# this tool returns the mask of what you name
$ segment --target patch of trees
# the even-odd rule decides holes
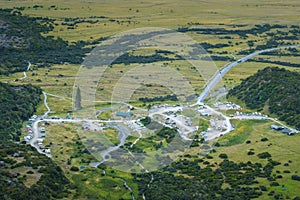
[[[151,118],[149,116],[145,116],[147,117],[141,119],[140,121],[144,126],[148,126],[151,122]]]
[[[299,50],[298,50],[295,48],[288,48],[286,52],[282,52],[282,50],[278,50],[269,52],[265,52],[260,55],[280,56],[300,56]],[[248,55],[256,51],[255,48],[251,48],[253,49],[243,50],[238,53],[240,55]],[[269,46],[269,47],[264,45],[257,48],[261,49],[268,48],[275,46],[273,45],[274,46]],[[278,43],[275,44],[278,45]],[[251,61],[251,59],[248,60]],[[282,42],[281,44],[283,44]],[[256,59],[255,61],[257,61]]]
[[[176,129],[172,129],[167,127],[163,127],[160,131],[158,131],[157,135],[162,138],[166,139],[166,142],[169,143],[170,143],[177,133],[177,130]]]
[[[267,35],[271,38],[265,43],[267,44],[257,45],[255,49],[258,50],[260,50],[274,47],[286,45],[292,45],[292,42],[296,40],[299,40],[300,36],[299,32],[300,30],[300,29],[298,26],[297,28],[293,28],[290,32],[290,29],[287,29],[288,32],[286,32],[286,29],[283,30],[285,31],[278,30],[275,32],[267,32],[266,35]],[[286,28],[287,27],[284,27],[282,28]]]
[[[271,156],[268,152],[264,152],[257,155],[260,159],[270,158]]]
[[[77,172],[79,171],[79,168],[75,166],[73,166],[69,169],[72,171]]]
[[[83,55],[91,50],[83,47],[89,43],[81,41],[71,44],[60,38],[55,38],[51,36],[43,36],[43,34],[47,33],[54,28],[52,19],[39,17],[35,18],[24,16],[19,12],[11,9],[0,9],[0,20],[4,22],[5,27],[1,27],[1,33],[3,36],[0,40],[2,44],[0,46],[0,74],[6,74],[23,71],[25,71],[28,65],[27,61],[29,61],[33,64],[41,65],[48,64],[58,64],[66,62],[76,64],[81,64]]]
[[[270,29],[281,28],[287,28],[287,26],[275,24],[276,25],[264,24],[262,25],[255,25],[255,27],[248,29],[234,29],[216,28],[205,28],[195,27],[197,28],[182,27],[177,29],[178,32],[196,32],[200,34],[205,34],[224,35],[231,35],[233,34],[238,35],[243,38],[247,38],[248,36],[246,35],[250,34],[255,35],[261,34],[265,32],[272,30]]]
[[[43,199],[61,199],[68,196],[69,190],[71,187],[69,180],[64,176],[63,172],[60,167],[55,164],[52,160],[44,155],[38,153],[33,147],[25,145],[18,144],[8,141],[0,141],[0,161],[4,161],[4,166],[0,166],[0,199],[13,199],[17,200],[26,199],[38,200]],[[25,187],[25,182],[27,178],[27,175],[23,175],[19,173],[14,173],[9,170],[12,168],[16,168],[18,167],[26,167],[38,170],[38,173],[42,174],[39,180],[34,184],[30,187]],[[16,164],[16,162],[7,162],[8,157],[12,157],[15,152],[17,152],[21,155],[19,156],[24,158],[24,161]],[[33,174],[37,173],[29,170],[27,174]]]
[[[257,186],[260,183],[256,180],[259,178],[266,179],[270,184],[276,181],[276,177],[271,176],[274,165],[269,158],[269,162],[264,166],[260,163],[244,162],[238,163],[228,160],[226,154],[221,154],[221,156],[224,160],[218,165],[213,166],[208,162],[198,158],[191,160],[183,158],[175,162],[159,171],[143,174],[136,174],[134,180],[139,185],[140,197],[143,193],[147,199],[220,199],[254,199],[260,197],[263,193],[269,191],[266,186],[261,187]],[[152,174],[154,179],[148,187]],[[279,195],[274,192],[271,196]],[[229,187],[224,187],[225,183]],[[200,167],[201,162],[204,166]]]
[[[161,96],[151,98],[145,97],[143,97],[139,98],[139,101],[146,102],[154,102],[161,101],[159,102],[168,101],[178,101],[178,99],[176,95],[174,94],[171,95]]]
[[[231,46],[228,44],[224,44],[220,43],[216,44],[212,44],[205,42],[204,43],[200,43],[201,47],[207,50],[208,49],[214,49],[226,47]]]
[[[147,116],[147,117],[144,118],[139,121],[146,127],[151,130],[155,130],[159,131],[159,130],[163,129],[164,126],[156,121],[151,120],[151,118]]]
[[[268,52],[262,53],[261,55],[279,56],[300,56],[300,51],[298,49],[294,48],[289,48],[284,51],[280,50]]]
[[[296,175],[293,175],[291,176],[292,180],[300,181],[300,176]]]
[[[237,54],[242,55],[248,55],[255,52],[255,49],[253,48],[250,49],[242,50]]]
[[[201,58],[201,60],[206,60],[211,61],[209,60],[218,61],[231,61],[229,60],[234,61],[232,60],[234,59],[227,56],[223,56],[213,55],[211,56],[206,56]]]
[[[265,34],[271,37],[276,40],[298,40],[299,38],[299,29],[296,28],[292,29],[287,31],[289,32],[278,30],[275,32],[269,32]]]
[[[125,23],[129,24],[132,23],[137,23],[128,18],[128,20],[119,20],[111,18],[104,16],[91,16],[89,17],[81,17],[69,18],[65,18],[63,22],[62,21],[62,25],[68,26],[68,29],[75,29],[78,24],[83,23],[95,24],[100,22],[105,23],[105,22],[116,23],[120,25],[124,24]]]
[[[271,114],[277,115],[280,120],[285,121],[290,125],[296,126],[296,128],[300,129],[300,98],[296,98],[300,96],[300,74],[296,72],[289,71],[285,69],[276,67],[267,67],[266,69],[260,70],[255,74],[242,81],[242,83],[229,91],[228,96],[234,96],[243,101],[244,101],[249,108],[254,109],[261,110],[267,105]]]
[[[247,60],[251,62],[251,61],[258,62],[273,64],[281,65],[284,66],[295,67],[299,68],[300,66],[300,64],[287,62],[283,61],[276,61],[268,60],[261,58],[257,59],[255,59]]]
[[[225,154],[223,153],[218,156],[223,159],[227,159],[229,157]]]
[[[169,57],[163,50],[163,53],[160,52],[162,51],[157,51],[152,55],[132,55],[128,53],[126,53],[122,55],[115,60],[114,60],[112,64],[122,64],[128,65],[134,63],[150,63],[162,61],[167,61],[180,60],[182,59],[181,56],[176,55],[173,57]]]
[[[42,199],[61,199],[67,196],[71,185],[68,179],[64,175],[60,167],[55,164],[51,159],[37,152],[33,147],[23,144],[13,143],[20,140],[20,130],[22,126],[22,122],[28,120],[36,110],[36,107],[40,101],[41,89],[30,85],[14,86],[6,84],[0,82],[0,106],[1,110],[0,115],[0,161],[2,161],[0,168],[0,199],[31,199],[35,200]],[[29,174],[33,175],[37,172],[43,174],[38,181],[30,187],[25,186],[25,182]],[[27,174],[14,173],[9,170],[12,169],[16,169],[20,167],[31,168],[38,171],[36,172],[29,170]],[[17,153],[18,157],[23,157],[22,161],[18,162],[12,158]]]
[[[37,87],[31,85],[13,86],[0,82],[0,106],[1,110],[0,115],[0,140],[12,140],[19,141],[21,136],[20,130],[22,126],[22,122],[29,119],[36,110],[36,107],[40,101],[41,89]]]
[[[266,49],[275,47],[282,46],[286,44],[285,42],[278,40],[276,40],[273,38],[269,40],[265,43],[267,44],[257,45],[255,49],[257,50],[257,51]]]
[[[99,21],[97,18],[96,20],[92,19],[86,19],[80,18],[76,17],[78,18],[65,18],[63,23],[62,21],[62,25],[73,26],[74,26],[81,23],[86,23],[95,24],[99,22]]]

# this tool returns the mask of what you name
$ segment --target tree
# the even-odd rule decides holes
[[[74,166],[73,165],[70,169],[71,171],[75,171],[75,172],[79,171],[79,168]]]
[[[228,158],[227,154],[223,153],[222,153],[218,156],[223,159],[227,159]]]
[[[79,87],[77,87],[76,95],[75,100],[75,110],[80,110],[82,108],[81,103],[81,92]]]

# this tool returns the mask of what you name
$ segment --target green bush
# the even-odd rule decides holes
[[[260,159],[264,159],[272,157],[270,156],[272,155],[267,152],[262,152],[264,153],[261,153],[257,155]]]
[[[223,159],[227,159],[228,158],[227,154],[222,153],[218,156]]]
[[[79,168],[74,166],[73,165],[70,169],[70,170],[75,172],[79,171]]]

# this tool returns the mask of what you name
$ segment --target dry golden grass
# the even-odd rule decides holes
[[[68,17],[73,18],[77,17],[106,16],[107,18],[94,25],[86,24],[80,24],[77,29],[72,30],[62,26],[58,26],[52,34],[73,41],[80,39],[89,40],[91,37],[96,38],[103,36],[108,36],[121,31],[139,27],[163,27],[177,29],[178,26],[186,24],[190,22],[197,22],[203,24],[245,24],[249,25],[253,24],[274,23],[293,24],[298,23],[299,15],[298,15],[300,2],[296,0],[292,0],[287,2],[283,1],[262,2],[257,0],[246,2],[238,0],[228,1],[209,0],[204,1],[188,0],[183,2],[178,0],[161,2],[160,0],[148,0],[140,2],[134,1],[128,1],[124,2],[119,0],[101,1],[94,0],[86,1],[55,0],[51,1],[33,0],[34,1],[24,0],[10,1],[0,0],[0,8],[8,8],[26,6],[24,13],[33,16],[40,16],[54,18],[58,20]],[[131,23],[124,22],[119,24],[115,22],[108,22],[108,19],[112,19],[123,21],[131,20]],[[31,8],[35,5],[43,5],[43,8]],[[54,4],[58,9],[49,8]]]

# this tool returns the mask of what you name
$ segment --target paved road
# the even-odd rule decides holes
[[[267,49],[255,52],[246,56],[242,58],[237,61],[233,62],[229,64],[214,75],[210,80],[203,91],[198,98],[198,99],[197,103],[203,103],[204,99],[208,96],[211,91],[218,83],[231,68],[240,64],[260,54],[277,50],[283,49],[296,48],[300,47],[300,44],[296,45],[286,46],[280,47]]]

